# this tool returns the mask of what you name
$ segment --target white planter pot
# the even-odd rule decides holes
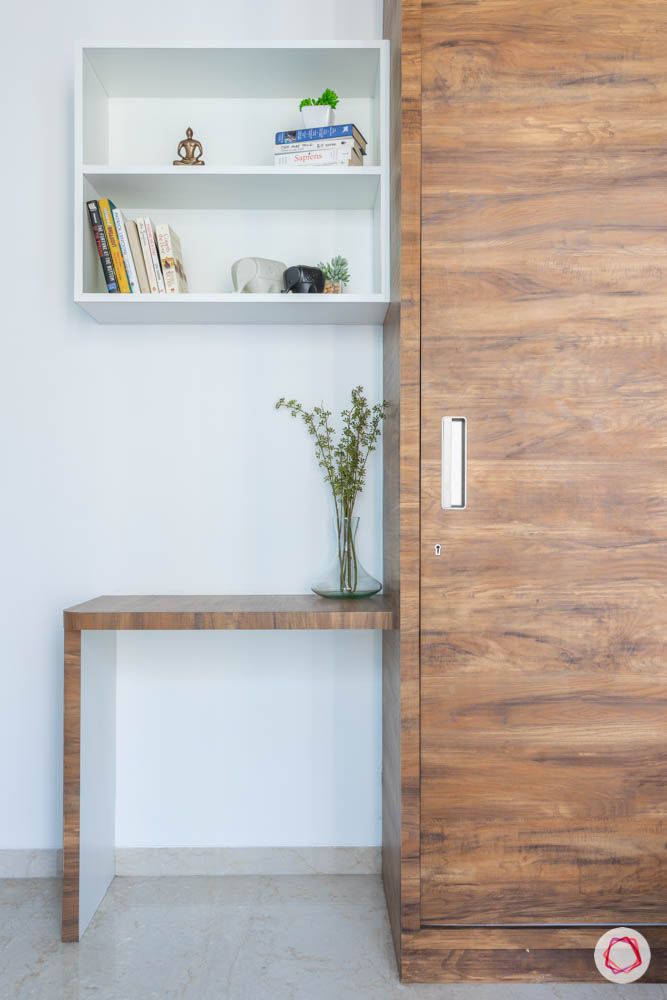
[[[304,106],[301,110],[304,126],[306,128],[312,128],[328,126],[334,123],[334,110],[328,105],[313,105],[309,106]]]

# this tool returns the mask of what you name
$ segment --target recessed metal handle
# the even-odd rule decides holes
[[[465,417],[457,416],[444,416],[442,423],[441,508],[446,509],[465,509],[467,501],[467,422]]]

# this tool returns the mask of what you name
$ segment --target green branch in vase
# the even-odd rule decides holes
[[[325,473],[325,480],[329,485],[336,505],[340,504],[344,516],[351,519],[357,499],[365,486],[368,457],[375,449],[381,433],[382,422],[385,418],[388,406],[387,401],[369,406],[363,387],[359,386],[351,391],[351,406],[341,412],[342,429],[337,441],[329,419],[333,414],[322,405],[313,407],[312,411],[308,411],[296,400],[283,397],[276,402],[275,409],[287,409],[294,418],[301,418],[309,434],[315,441],[316,460]]]
[[[365,485],[369,456],[376,448],[388,405],[385,401],[369,406],[362,386],[352,389],[350,406],[341,412],[341,431],[337,438],[330,420],[332,413],[322,405],[313,407],[312,411],[306,410],[298,400],[282,398],[277,401],[275,409],[287,409],[293,418],[302,420],[309,434],[314,440],[316,458],[334,499],[337,535],[338,571],[338,587],[341,596],[356,596],[359,579],[359,567],[355,536],[357,520],[354,515],[355,505]],[[377,581],[372,581],[374,587],[368,592],[375,593],[381,587]]]

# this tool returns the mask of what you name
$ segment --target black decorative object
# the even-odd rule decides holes
[[[285,292],[302,293],[322,293],[324,290],[324,274],[320,268],[312,266],[296,265],[287,268],[284,272],[284,280]]]

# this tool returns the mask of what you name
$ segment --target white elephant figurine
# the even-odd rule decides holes
[[[248,257],[236,261],[232,267],[232,277],[235,291],[242,293],[281,293],[284,289],[283,273],[286,269],[286,265],[280,261],[255,257]]]

